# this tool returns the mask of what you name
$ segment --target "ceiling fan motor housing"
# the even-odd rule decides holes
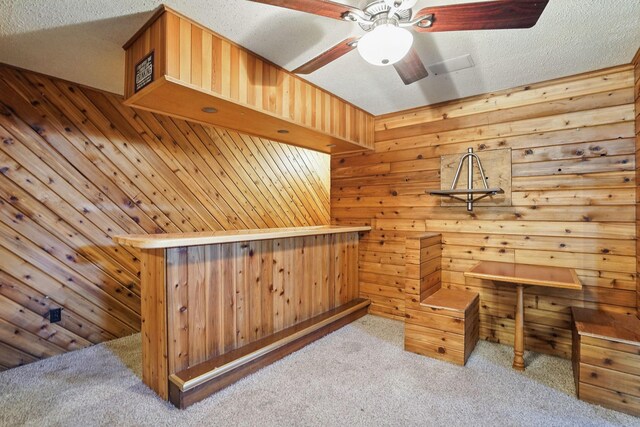
[[[388,19],[395,19],[398,25],[402,22],[410,20],[412,16],[412,12],[411,9],[399,9],[395,11],[394,16],[387,16],[392,8],[387,4],[387,0],[378,0],[366,6],[363,11],[367,19],[357,19],[358,23],[363,30],[368,31],[372,30],[379,19],[387,18]]]
[[[389,7],[390,8],[395,8],[403,10],[410,9],[417,3],[417,0],[384,0],[384,1]]]

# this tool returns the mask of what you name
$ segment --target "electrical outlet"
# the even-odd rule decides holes
[[[53,309],[49,309],[49,317],[50,323],[56,323],[61,321],[61,308],[57,308]]]

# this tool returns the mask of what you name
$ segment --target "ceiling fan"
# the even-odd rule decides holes
[[[549,0],[500,0],[442,6],[426,7],[414,13],[412,8],[418,0],[375,0],[362,9],[326,0],[248,0],[256,2],[300,11],[336,19],[358,23],[365,33],[362,37],[350,37],[292,71],[298,74],[309,74],[357,48],[361,56],[369,63],[380,66],[393,65],[404,83],[408,85],[428,76],[428,72],[412,45],[414,36],[408,29],[420,32],[428,32],[532,28],[537,22]]]

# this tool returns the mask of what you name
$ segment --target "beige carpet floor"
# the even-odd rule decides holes
[[[640,419],[579,401],[575,398],[570,361],[533,353],[526,353],[527,371],[521,374],[511,370],[512,348],[481,341],[464,368],[402,351],[403,323],[366,315],[357,321],[241,381],[198,404],[182,411],[159,399],[141,382],[140,335],[135,335],[0,373],[0,425],[113,426],[143,425],[308,426],[571,426],[640,425]]]

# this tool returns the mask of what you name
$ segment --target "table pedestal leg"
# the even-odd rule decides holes
[[[523,296],[524,292],[524,286],[519,284],[517,287],[516,303],[515,324],[514,356],[513,368],[520,371],[524,371],[525,367],[523,355],[524,353],[524,300]]]

